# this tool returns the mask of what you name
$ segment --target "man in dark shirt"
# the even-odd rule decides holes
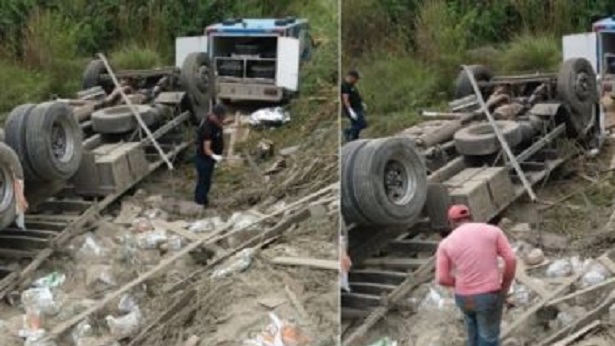
[[[350,127],[345,129],[344,133],[346,141],[352,141],[358,139],[361,131],[367,127],[364,111],[365,111],[365,107],[361,97],[356,87],[356,84],[361,77],[357,71],[351,70],[347,75],[341,86],[342,106],[344,114],[350,119]]]
[[[195,202],[200,205],[207,207],[209,203],[208,194],[210,190],[215,164],[221,161],[224,146],[223,137],[223,121],[226,114],[226,110],[224,106],[220,104],[215,104],[211,113],[206,116],[201,122],[197,130],[196,153],[195,164],[197,172],[197,182],[195,192]]]

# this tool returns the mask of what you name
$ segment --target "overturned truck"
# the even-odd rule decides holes
[[[122,82],[128,81],[130,91],[128,96],[133,107],[126,105],[118,93],[110,98],[116,88],[102,60],[93,60],[84,71],[83,88],[74,99],[58,99],[38,104],[24,104],[13,109],[4,123],[4,135],[0,144],[0,230],[9,230],[2,235],[9,234],[18,212],[17,204],[21,197],[19,181],[25,181],[25,196],[31,212],[36,213],[38,204],[49,206],[48,200],[56,195],[69,196],[72,200],[58,205],[74,207],[79,204],[74,199],[103,200],[107,204],[188,146],[186,129],[208,109],[212,93],[208,71],[201,68],[207,57],[205,53],[188,53],[181,69],[173,67],[149,70],[118,71],[115,75]],[[147,136],[134,113],[136,112],[150,132]],[[61,208],[53,213],[62,214]]]
[[[351,142],[342,148],[342,212],[345,223],[350,228],[380,228],[390,226],[409,228],[421,220],[426,221],[432,230],[447,230],[446,211],[451,204],[462,203],[468,205],[477,221],[489,221],[539,181],[577,152],[574,148],[581,147],[594,154],[601,146],[604,138],[604,114],[600,109],[596,72],[585,58],[573,58],[564,61],[558,73],[543,73],[513,76],[494,76],[486,66],[473,65],[468,68],[473,75],[472,81],[465,71],[460,72],[455,84],[456,100],[450,103],[448,112],[424,112],[424,116],[431,119],[391,137]],[[502,144],[493,129],[497,126],[514,155],[513,160],[503,152]],[[495,120],[487,122],[482,99]],[[480,94],[476,94],[472,84],[475,80]],[[517,162],[523,177],[513,167]],[[522,184],[524,178],[529,184]]]

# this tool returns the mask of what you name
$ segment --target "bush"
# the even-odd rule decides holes
[[[7,113],[20,104],[37,102],[48,97],[51,89],[51,79],[49,75],[44,73],[18,66],[10,62],[0,60],[0,85],[7,86],[11,86],[4,88],[0,94],[0,120],[3,121]]]
[[[110,59],[114,69],[149,69],[163,66],[163,60],[160,55],[155,50],[133,44],[111,53]]]
[[[558,38],[546,35],[537,36],[523,35],[516,38],[508,45],[502,51],[497,68],[498,72],[503,73],[517,73],[543,71],[555,71],[562,60],[562,55]]]

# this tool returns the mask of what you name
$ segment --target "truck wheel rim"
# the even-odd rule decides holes
[[[7,209],[10,205],[14,197],[14,192],[12,184],[13,179],[12,177],[12,173],[10,170],[10,168],[5,165],[0,171],[0,210],[3,211]]]
[[[209,87],[209,68],[204,65],[200,65],[196,72],[195,78],[197,82],[196,84],[198,89],[203,92],[207,92],[207,91]]]
[[[61,162],[66,162],[70,161],[73,155],[74,147],[74,143],[73,139],[69,137],[67,129],[68,125],[65,121],[53,124],[51,135],[51,149],[54,157]]]
[[[589,87],[589,83],[588,76],[587,74],[582,72],[576,75],[574,87],[575,93],[579,99],[583,100],[587,99],[590,92]]]
[[[412,196],[410,192],[414,190],[414,182],[411,178],[405,165],[395,160],[390,160],[385,164],[384,181],[384,187],[387,197],[393,204],[400,205],[406,204]]]

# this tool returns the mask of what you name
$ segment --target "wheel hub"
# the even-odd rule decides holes
[[[208,90],[209,86],[209,69],[207,66],[201,65],[198,69],[195,78],[197,82],[197,88],[202,91],[205,92]]]
[[[72,155],[73,148],[74,144],[67,134],[67,132],[63,124],[54,124],[52,128],[51,135],[51,150],[55,158],[62,162],[69,161]]]
[[[6,209],[10,204],[13,198],[13,189],[10,185],[12,180],[11,173],[8,167],[3,167],[0,171],[0,210]]]
[[[403,165],[396,161],[390,161],[385,165],[384,184],[384,188],[388,199],[393,203],[401,205],[406,198],[407,192],[410,187],[408,174]]]
[[[588,74],[584,73],[580,73],[576,75],[574,87],[576,95],[581,99],[586,99],[589,95],[590,91]]]

